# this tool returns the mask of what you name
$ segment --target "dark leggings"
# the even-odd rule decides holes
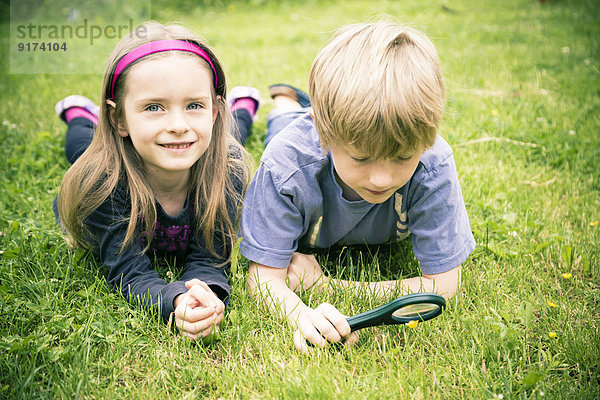
[[[68,128],[66,134],[65,152],[67,158],[72,165],[87,148],[91,142],[96,126],[93,122],[85,118],[75,118],[68,123]],[[233,112],[234,122],[234,133],[239,142],[244,145],[247,138],[249,136],[253,121],[248,111],[244,109],[238,109]]]

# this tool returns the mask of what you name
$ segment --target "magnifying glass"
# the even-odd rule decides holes
[[[442,296],[432,293],[416,293],[400,297],[388,303],[373,309],[347,318],[351,331],[354,331],[369,327],[380,325],[384,325],[405,324],[412,321],[425,321],[436,317],[441,314],[446,305],[446,301]]]
[[[386,325],[405,324],[412,321],[425,321],[436,317],[441,314],[446,305],[446,300],[440,295],[432,293],[416,293],[400,297],[388,303],[373,309],[347,318],[349,324],[352,332],[369,327],[381,325]],[[308,346],[313,346],[309,340],[305,339]]]

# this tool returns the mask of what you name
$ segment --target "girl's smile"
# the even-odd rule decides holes
[[[160,144],[158,145],[166,149],[167,151],[179,153],[184,152],[191,149],[192,147],[196,142],[183,142],[179,143],[166,143]]]
[[[159,145],[167,148],[168,149],[182,150],[187,149],[192,146],[194,142],[183,142],[185,143],[181,143],[159,144]]]

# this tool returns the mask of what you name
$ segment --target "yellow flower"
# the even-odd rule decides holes
[[[418,325],[418,321],[417,320],[413,320],[409,322],[406,325],[410,328],[414,328]]]
[[[557,334],[556,333],[552,331],[553,332],[549,332],[549,334],[548,334],[550,338],[556,338]]]
[[[600,223],[597,221],[592,221],[588,224],[593,227],[594,227],[598,225]]]
[[[572,276],[572,274],[570,273],[563,273],[562,276],[564,279],[570,279]]]
[[[326,283],[323,283],[321,287],[323,288],[321,289],[326,289],[328,286],[328,282],[324,282]]]
[[[555,308],[559,306],[558,305],[551,302],[552,301],[548,301],[546,302],[548,306]]]

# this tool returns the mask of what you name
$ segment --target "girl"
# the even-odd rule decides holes
[[[236,212],[249,176],[244,158],[246,153],[231,133],[231,113],[226,102],[226,81],[221,64],[210,49],[191,31],[176,25],[165,26],[154,22],[140,26],[116,46],[108,61],[102,88],[101,105],[99,111],[90,100],[80,96],[70,96],[57,104],[56,110],[68,126],[66,151],[72,165],[63,178],[56,204],[59,219],[71,244],[91,250],[108,269],[108,280],[132,301],[158,309],[165,321],[174,314],[176,325],[184,335],[194,340],[214,333],[222,320],[230,289],[226,275],[235,232]],[[238,95],[232,107],[243,137],[247,135],[259,103],[258,91],[250,88],[237,89]],[[181,280],[167,284],[152,267],[152,261],[181,264]]]

